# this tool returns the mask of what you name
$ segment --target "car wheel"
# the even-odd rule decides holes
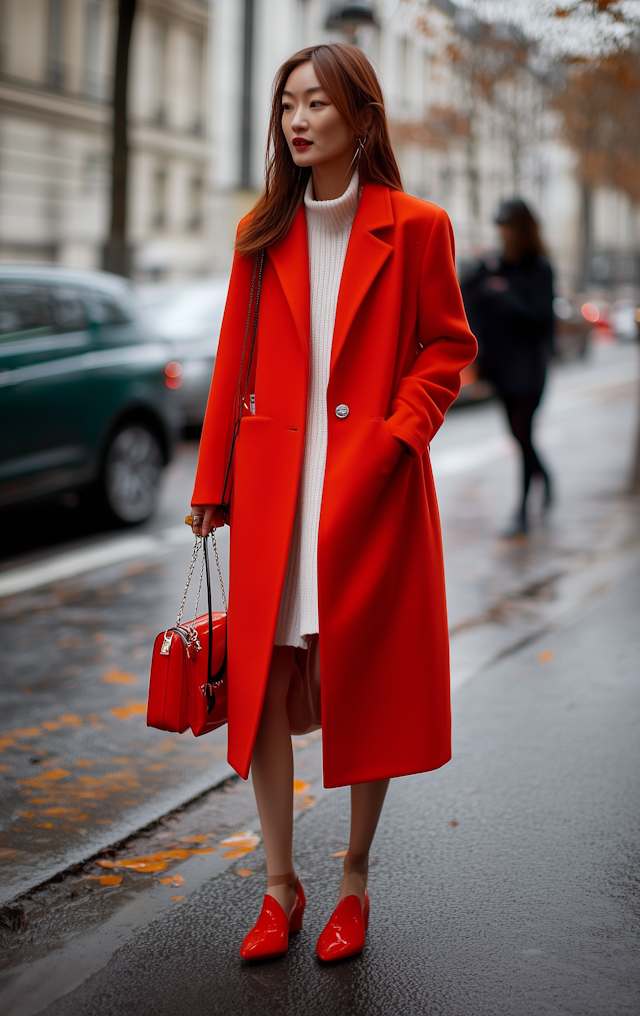
[[[133,421],[122,425],[113,435],[107,448],[101,480],[101,492],[105,506],[118,521],[127,524],[142,522],[153,513],[157,503],[164,459],[160,444],[152,429],[145,422]]]

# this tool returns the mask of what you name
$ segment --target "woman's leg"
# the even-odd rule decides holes
[[[265,850],[268,875],[273,877],[292,872],[293,788],[293,760],[291,738],[286,702],[294,658],[294,647],[275,645],[273,653],[261,718],[252,758],[251,771]],[[268,894],[274,897],[288,916],[293,906],[296,896],[295,890],[287,883],[268,887]]]
[[[532,477],[540,474],[544,479],[546,492],[546,501],[550,502],[550,482],[548,474],[541,462],[532,442],[532,428],[534,414],[539,404],[539,397],[533,396],[525,396],[504,399],[505,406],[511,431],[521,447],[522,455],[522,497],[518,515],[524,521],[526,517],[526,503]]]
[[[344,863],[344,871],[339,896],[340,900],[349,895],[357,895],[364,906],[364,895],[367,883],[368,855],[375,832],[389,783],[389,779],[353,785],[351,787],[351,825],[349,847]]]

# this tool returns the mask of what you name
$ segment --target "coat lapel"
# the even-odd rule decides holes
[[[378,274],[393,250],[392,246],[373,235],[374,231],[393,225],[394,219],[388,187],[379,184],[365,183],[360,203],[352,227],[340,286],[332,346],[331,369],[335,366],[356,314]]]
[[[292,315],[305,357],[309,357],[310,311],[310,296],[309,267],[306,222],[302,201],[289,231],[283,240],[266,249],[273,264]]]

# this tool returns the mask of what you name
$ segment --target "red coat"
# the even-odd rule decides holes
[[[324,782],[332,787],[437,769],[450,759],[450,714],[448,636],[440,527],[428,448],[460,386],[460,371],[476,357],[476,343],[467,323],[454,268],[453,237],[447,214],[434,205],[377,184],[366,183],[351,231],[338,300],[328,388],[328,446],[318,545],[318,579]],[[244,415],[234,457],[231,508],[231,565],[228,625],[229,763],[246,779],[263,701],[286,569],[303,455],[309,368],[310,293],[305,215],[301,207],[286,238],[267,250],[253,380],[256,415]],[[193,504],[219,504],[227,460],[240,353],[244,336],[253,258],[235,257],[202,439]],[[336,417],[336,406],[349,406],[347,418]]]

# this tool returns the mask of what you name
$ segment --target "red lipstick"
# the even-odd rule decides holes
[[[292,140],[293,146],[298,150],[305,150],[309,148],[314,143],[302,137],[297,137]]]

